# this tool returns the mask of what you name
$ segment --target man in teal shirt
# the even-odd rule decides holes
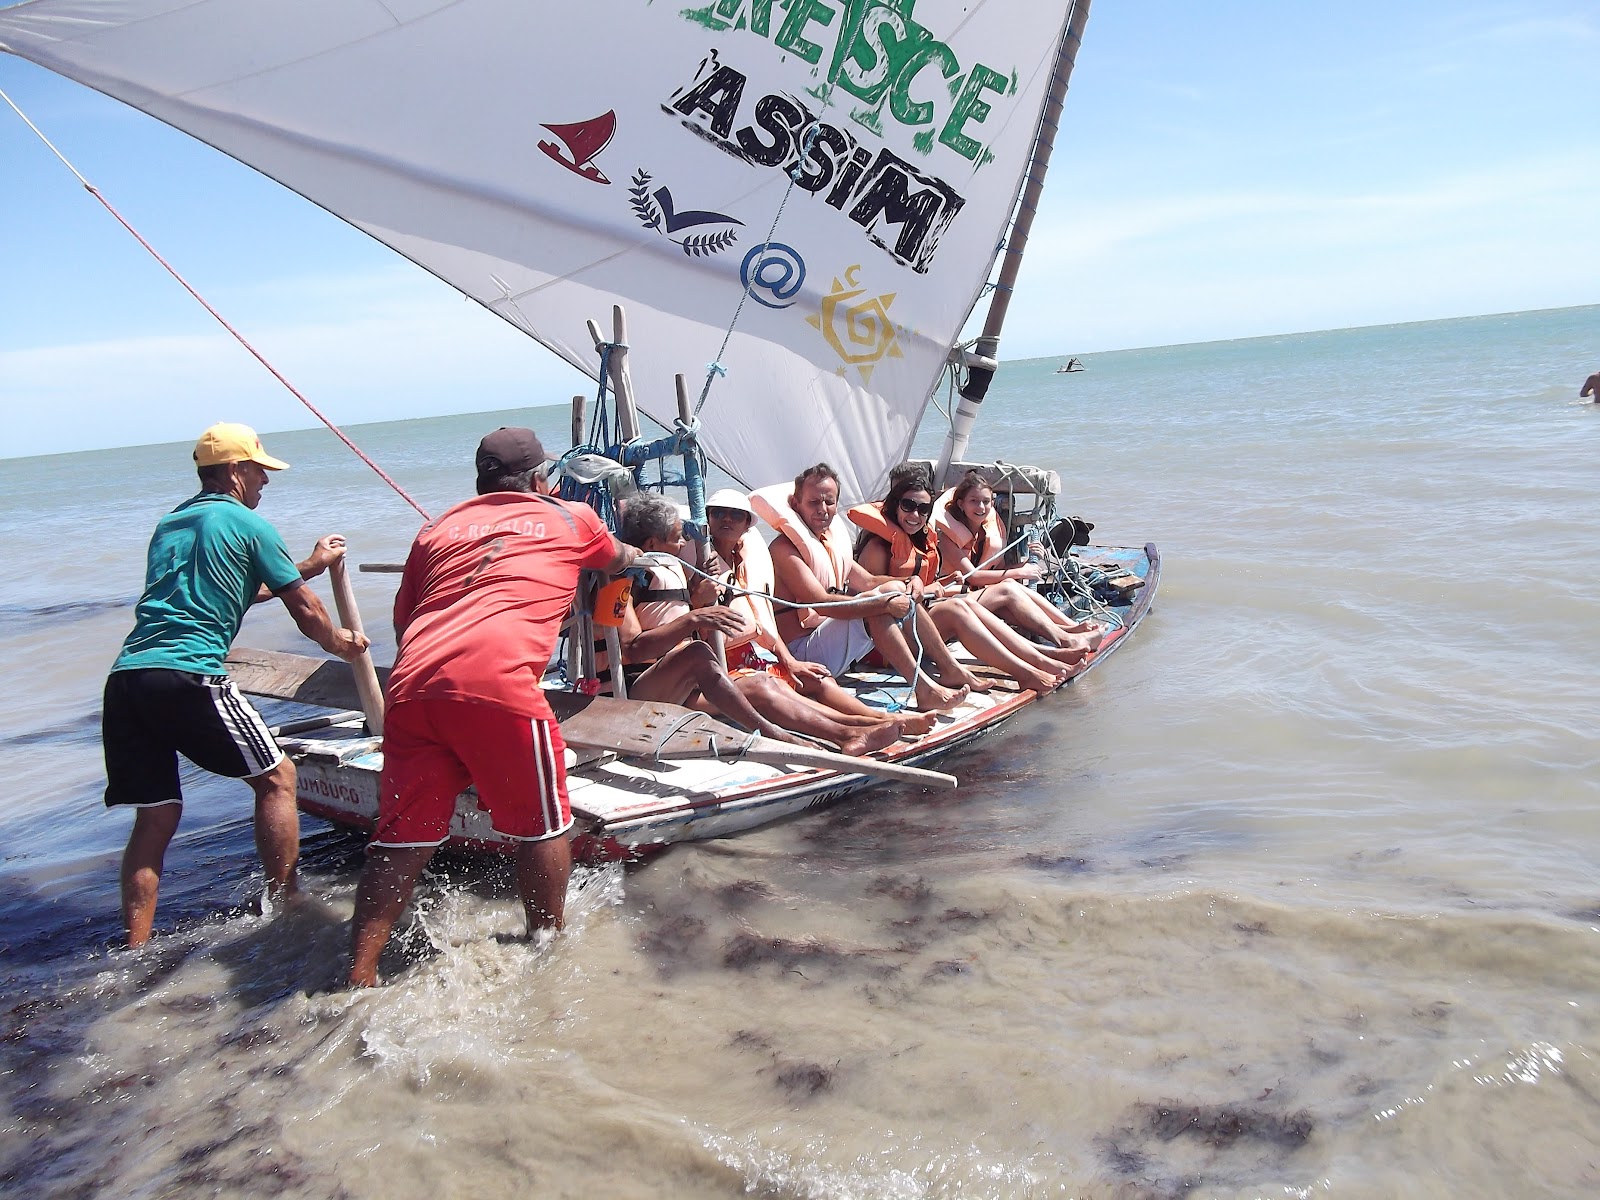
[[[255,512],[270,473],[289,465],[267,454],[253,429],[224,422],[206,430],[193,451],[202,490],[159,521],[148,548],[145,589],[136,607],[135,626],[110,670],[104,695],[103,740],[107,772],[106,806],[134,808],[136,814],[121,869],[122,918],[131,948],[141,945],[150,937],[165,852],[182,817],[178,754],[213,773],[247,780],[255,794],[255,833],[270,900],[285,898],[297,890],[298,825],[294,766],[282,753],[260,716],[227,678],[223,661],[250,605],[275,595],[283,602],[302,633],[330,653],[349,660],[369,645],[364,635],[334,625],[314,591],[302,585],[344,555],[344,538],[335,534],[320,539],[307,561],[295,564],[274,527]]]

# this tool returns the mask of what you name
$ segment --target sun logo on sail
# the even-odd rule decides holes
[[[685,235],[681,238],[673,236],[689,228],[716,224],[742,226],[743,222],[731,216],[707,210],[677,210],[671,190],[664,186],[651,190],[652,176],[642,168],[634,174],[629,192],[629,202],[643,227],[661,234],[680,247],[686,256],[697,257],[715,254],[734,244],[738,236],[737,230],[729,228]]]
[[[900,328],[890,318],[889,309],[898,293],[887,293],[868,298],[856,281],[861,265],[856,263],[846,270],[843,283],[837,276],[833,279],[831,289],[823,298],[818,312],[805,320],[818,330],[843,362],[837,373],[844,376],[850,366],[858,369],[863,383],[869,383],[876,364],[885,358],[903,358],[898,342]]]

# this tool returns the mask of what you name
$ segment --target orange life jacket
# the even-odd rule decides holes
[[[847,513],[848,519],[862,529],[880,538],[890,546],[888,575],[896,579],[920,578],[924,584],[932,584],[938,575],[939,561],[936,538],[930,533],[927,538],[929,549],[920,549],[902,528],[885,518],[880,503],[869,503],[853,506]]]
[[[687,576],[677,559],[662,551],[641,558],[633,571],[644,576],[642,587],[633,578],[623,577],[629,585],[622,593],[624,603],[633,605],[642,633],[657,628],[689,610]],[[594,644],[596,673],[606,693],[610,694],[610,664],[602,629],[598,629]],[[621,625],[622,619],[619,611],[615,621],[596,619],[596,625]],[[633,664],[642,669],[650,664]],[[602,589],[602,596],[612,588]]]
[[[842,589],[846,584],[854,561],[850,548],[849,525],[837,519],[822,540],[818,538],[789,504],[793,485],[785,483],[772,485],[751,493],[749,499],[757,514],[781,535],[787,538],[805,560],[820,584],[826,589]],[[814,609],[795,609],[801,629],[810,630],[820,626],[825,617]]]
[[[974,568],[982,567],[986,559],[1008,543],[1006,536],[995,509],[991,508],[980,529],[975,534],[953,510],[955,488],[949,488],[935,501],[932,523],[937,533],[946,537],[964,552]],[[952,562],[945,578],[953,577],[959,568]],[[986,569],[996,569],[992,565]]]

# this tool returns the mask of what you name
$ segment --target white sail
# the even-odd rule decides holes
[[[869,495],[907,450],[949,350],[984,283],[1016,197],[1063,28],[1065,6],[1036,0],[583,0],[42,0],[0,11],[0,47],[118,98],[247,163],[392,247],[592,374],[596,360],[583,321],[626,305],[639,407],[667,424],[676,414],[671,374],[700,379],[713,359],[723,368],[701,413],[706,450],[753,486],[784,478],[821,459],[840,470],[848,496]]]

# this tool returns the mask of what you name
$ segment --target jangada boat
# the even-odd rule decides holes
[[[558,5],[515,0],[189,0],[42,0],[0,11],[0,47],[135,106],[259,170],[411,259],[601,382],[614,384],[617,436],[602,419],[576,420],[570,464],[618,461],[637,480],[649,458],[680,459],[691,517],[703,520],[702,468],[708,460],[751,490],[824,460],[838,469],[846,502],[879,496],[947,371],[959,396],[934,474],[943,485],[974,465],[991,473],[1015,543],[1044,542],[1051,598],[1115,626],[1091,667],[1122,646],[1152,603],[1160,570],[1156,549],[1073,545],[1081,525],[1055,521],[1059,476],[1047,469],[968,461],[967,441],[994,370],[999,337],[1089,6],[1024,0],[710,0],[693,6],[614,0]],[[860,770],[753,756],[743,735],[627,701],[573,696],[558,705],[569,742],[580,747],[570,778],[581,853],[623,855],[685,839],[725,836],[821,805],[873,782]],[[299,765],[301,807],[336,822],[364,826],[375,816],[381,701],[369,677],[364,717],[336,712],[284,743]],[[343,663],[239,650],[230,665],[246,690],[345,710],[359,693]],[[930,734],[882,754],[890,764],[921,765],[983,735],[1038,697],[1006,683],[969,698]],[[497,841],[469,792],[459,804],[451,836],[472,847]],[[628,364],[705,379],[700,388],[632,387]],[[983,331],[970,346],[957,341],[998,266]],[[902,689],[869,671],[851,680],[863,695],[886,702]],[[568,471],[605,508],[608,471]],[[660,422],[667,434],[647,443],[635,414]],[[608,340],[591,321],[609,308],[618,319]]]

